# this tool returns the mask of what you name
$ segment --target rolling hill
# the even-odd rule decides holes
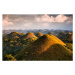
[[[71,51],[60,44],[56,44],[52,45],[50,48],[46,49],[48,50],[40,54],[37,58],[40,60],[64,60],[64,61],[68,60],[72,60],[72,52]]]
[[[44,35],[40,32],[39,32],[35,34],[37,35],[35,36],[40,37]]]
[[[7,35],[9,36],[14,36],[19,35],[18,32],[11,32],[11,33]]]
[[[53,35],[50,35],[46,34],[44,35],[35,41],[31,43],[31,44],[27,46],[18,53],[15,55],[15,58],[18,60],[72,60],[72,52],[65,47],[64,45],[67,45],[59,39]]]
[[[17,39],[20,37],[20,36],[18,32],[11,32],[11,33],[6,36],[6,37],[12,39],[10,38]]]
[[[25,35],[20,38],[24,39],[32,38],[36,38],[36,37],[33,33],[30,32]]]

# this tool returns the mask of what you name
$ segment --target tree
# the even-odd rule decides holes
[[[13,61],[17,60],[10,54],[6,54],[3,58],[3,60]]]

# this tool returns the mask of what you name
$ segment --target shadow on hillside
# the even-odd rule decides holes
[[[19,55],[19,56],[17,56],[19,61],[72,61],[73,60],[73,55],[72,55],[71,51],[69,51],[67,48],[59,44],[55,44],[49,47],[47,50],[41,53],[40,55],[39,53],[35,52],[36,54],[32,54],[34,50],[31,51],[29,49],[28,52],[29,54],[26,55],[23,53],[23,55]],[[20,58],[20,60],[19,59]],[[22,59],[23,58],[23,59]],[[22,60],[21,59],[22,59]]]

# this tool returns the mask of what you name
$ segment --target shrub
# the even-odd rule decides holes
[[[16,60],[11,54],[7,54],[4,56],[4,60],[15,61]]]

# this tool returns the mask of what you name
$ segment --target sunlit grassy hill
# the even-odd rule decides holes
[[[39,32],[35,34],[37,35],[35,36],[40,37],[44,35],[40,32]]]
[[[51,34],[50,37],[53,37],[51,38],[58,42],[58,44],[65,45],[67,45],[65,43],[55,36]]]
[[[37,37],[32,33],[30,32],[25,35],[20,38],[23,39],[33,38]]]
[[[72,52],[60,44],[55,44],[53,45],[47,49],[48,50],[40,54],[37,58],[40,60],[72,60]]]
[[[28,45],[18,53],[15,55],[15,58],[18,60],[72,60],[72,52],[67,49],[64,45],[67,45],[59,39],[53,35],[50,35],[46,34],[44,35],[35,41],[33,42],[29,45]]]
[[[12,36],[19,36],[17,37],[25,35],[25,33],[21,33],[15,32],[12,32],[6,36],[14,37]]]
[[[17,32],[12,32],[6,36],[9,40],[10,37],[10,39],[14,38],[12,39],[18,39],[21,35]]]
[[[70,32],[67,34],[72,35],[72,33]]]
[[[10,32],[12,33],[8,34],[8,36],[15,36],[20,34],[17,32]]]

